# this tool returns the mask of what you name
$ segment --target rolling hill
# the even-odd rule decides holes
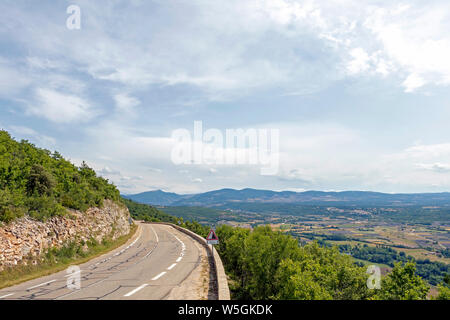
[[[181,195],[174,193],[169,193],[159,190],[124,196],[134,201],[147,204],[167,206],[205,206],[209,207],[222,206],[228,203],[283,203],[313,205],[335,205],[356,206],[360,205],[369,206],[450,206],[450,193],[428,193],[406,194],[391,194],[375,192],[359,191],[328,192],[318,191],[309,191],[303,192],[260,190],[247,188],[242,190],[228,189],[223,189],[197,194],[185,195]]]

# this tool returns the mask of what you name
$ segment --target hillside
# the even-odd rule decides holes
[[[133,195],[127,195],[126,197],[138,202],[155,205],[186,206],[220,206],[229,203],[281,203],[315,205],[337,205],[356,206],[360,205],[369,206],[432,206],[436,205],[445,206],[450,206],[450,193],[429,193],[407,194],[391,194],[375,192],[357,191],[330,192],[314,191],[299,192],[285,191],[278,192],[269,190],[260,190],[247,188],[242,190],[228,189],[222,189],[198,194],[188,195],[180,195],[173,193],[167,193],[160,190],[156,191],[151,191]]]
[[[124,198],[133,200],[133,201],[146,204],[163,205],[169,205],[183,198],[183,196],[178,194],[174,193],[165,192],[161,190],[157,190],[155,191],[150,191],[137,194],[133,195],[123,195]]]
[[[83,163],[81,167],[77,167],[62,157],[59,153],[41,149],[26,141],[17,142],[5,131],[0,131],[0,222],[9,222],[26,214],[37,219],[44,220],[50,217],[65,214],[66,208],[84,211],[91,207],[97,207],[102,205],[105,199],[116,201],[121,197],[116,187],[101,177],[97,177],[95,171]]]

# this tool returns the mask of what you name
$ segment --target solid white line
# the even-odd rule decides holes
[[[172,265],[167,268],[167,270],[171,270],[173,268],[177,265],[177,263],[173,263]]]
[[[124,295],[124,297],[128,297],[134,294],[140,290],[146,287],[149,284],[144,284],[135,289]]]
[[[182,259],[182,257],[179,257],[176,261],[176,262],[180,262]]]
[[[46,282],[29,288],[26,290],[29,290],[39,287],[49,284],[56,281],[57,280],[53,280]]]
[[[161,273],[152,279],[154,281],[158,279],[167,273],[165,272],[163,272]]]
[[[150,227],[154,233],[156,237],[157,242],[159,242],[159,239],[157,234],[153,228],[154,227]]]
[[[14,295],[14,293],[10,293],[12,294],[3,295],[5,296],[0,296],[0,299],[8,297]]]

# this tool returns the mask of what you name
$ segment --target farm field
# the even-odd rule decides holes
[[[447,208],[429,207],[375,207],[367,208],[284,205],[244,204],[238,205],[232,205],[215,208],[193,207],[170,207],[162,208],[165,212],[174,213],[187,219],[195,219],[204,224],[210,225],[225,224],[238,227],[251,228],[261,225],[270,225],[272,229],[291,234],[303,242],[309,242],[315,240],[333,245],[363,245],[390,248],[419,260],[427,260],[450,264],[450,257],[447,253],[450,249],[450,215]]]

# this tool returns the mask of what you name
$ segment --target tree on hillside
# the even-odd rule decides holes
[[[450,288],[447,286],[443,284],[440,284],[438,287],[438,292],[439,292],[437,297],[435,298],[438,300],[450,300]]]
[[[244,273],[247,277],[247,289],[252,299],[261,299],[274,298],[278,291],[278,287],[274,277],[277,272],[281,262],[285,259],[295,259],[298,255],[298,242],[292,237],[284,235],[279,232],[273,232],[268,226],[255,228],[245,240],[243,244],[245,252],[243,256],[244,269]]]
[[[378,299],[387,300],[425,300],[429,291],[429,287],[423,279],[416,275],[416,270],[415,263],[411,262],[407,262],[404,266],[401,262],[395,264],[395,265],[391,272],[381,281],[381,289],[377,296]]]
[[[31,167],[31,168],[26,185],[27,194],[30,196],[34,195],[36,192],[38,196],[46,195],[50,195],[52,192],[56,184],[55,180],[51,173],[46,170],[43,166],[36,164]]]
[[[69,208],[84,211],[90,207],[101,206],[105,198],[115,201],[120,200],[120,194],[116,187],[103,178],[96,175],[95,171],[87,166],[84,162],[79,168],[63,158],[58,152],[51,153],[47,150],[38,148],[25,140],[18,142],[11,138],[8,132],[0,130],[0,222],[9,222],[26,214],[39,219],[45,219],[52,216],[66,213],[65,208]]]
[[[321,247],[316,242],[299,248],[300,255],[296,257],[297,261],[283,260],[277,274],[277,279],[280,288],[278,296],[279,299],[295,299],[308,300],[313,299],[354,300],[365,299],[369,297],[370,293],[366,285],[367,277],[365,270],[351,261],[350,257],[341,254],[336,247],[331,248],[325,247]]]
[[[446,274],[444,277],[444,281],[440,284],[438,286],[438,296],[435,298],[438,300],[450,300],[450,274]]]
[[[257,227],[252,231],[245,229],[226,226],[220,226],[216,231],[221,240],[218,249],[227,272],[233,280],[230,286],[234,298],[241,299],[365,299],[371,295],[366,286],[367,276],[364,269],[353,263],[350,257],[340,254],[338,248],[322,248],[316,243],[300,247],[296,239],[289,235],[272,231],[270,227]]]

